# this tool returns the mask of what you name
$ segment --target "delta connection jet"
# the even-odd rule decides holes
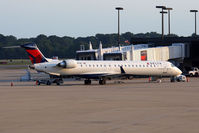
[[[73,77],[83,78],[85,79],[84,83],[88,85],[91,84],[91,79],[95,79],[99,80],[99,84],[102,85],[106,84],[106,80],[112,78],[116,77],[140,75],[150,76],[157,77],[168,76],[171,78],[171,82],[174,82],[181,74],[183,72],[171,63],[166,61],[96,61],[74,60],[70,59],[64,60],[54,60],[47,58],[44,57],[44,56],[40,51],[35,43],[29,43],[27,44],[21,45],[22,49],[24,47],[27,52],[32,63],[33,64],[29,67],[36,70],[36,71],[43,72],[48,74],[52,77],[56,77],[62,80],[63,82],[62,78]]]

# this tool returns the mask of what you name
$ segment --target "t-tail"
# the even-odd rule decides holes
[[[33,65],[34,64],[39,63],[48,62],[48,59],[44,57],[44,56],[38,48],[36,44],[34,43],[29,43],[21,45],[22,48],[25,48],[26,52],[27,52],[30,59]]]

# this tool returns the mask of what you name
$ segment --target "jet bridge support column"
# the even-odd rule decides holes
[[[103,60],[103,54],[102,43],[100,41],[98,52],[99,59],[97,60]]]
[[[132,44],[130,54],[130,60],[133,61],[133,56],[134,50],[134,46]]]

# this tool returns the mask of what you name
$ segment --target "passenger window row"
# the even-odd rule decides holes
[[[88,64],[84,65],[81,64],[80,66],[83,67],[113,67],[111,66],[116,67],[144,67],[142,68],[149,67],[160,67],[157,65],[115,65],[117,64],[113,65],[106,65],[98,64],[94,65],[96,64],[90,65],[92,64],[86,65]]]

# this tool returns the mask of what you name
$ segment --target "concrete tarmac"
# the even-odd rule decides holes
[[[189,78],[190,82],[180,83],[170,83],[168,79],[163,79],[162,83],[148,83],[148,79],[121,80],[124,83],[115,83],[115,81],[108,81],[108,84],[102,86],[95,82],[91,85],[83,85],[83,81],[69,81],[60,86],[53,85],[49,86],[44,85],[36,87],[35,82],[18,82],[19,77],[25,73],[25,71],[21,69],[17,69],[7,70],[5,69],[0,71],[0,133],[81,133],[199,133],[199,78]],[[14,86],[10,86],[10,81],[13,81]]]

